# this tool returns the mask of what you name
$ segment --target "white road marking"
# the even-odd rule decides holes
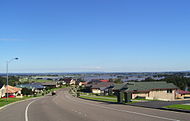
[[[36,98],[31,98],[19,101],[14,102],[6,105],[2,107],[0,107],[0,111],[1,111],[6,108],[12,105],[16,104],[30,100],[40,98],[42,97],[34,97]]]
[[[38,100],[34,100],[28,104],[25,110],[25,121],[28,121],[28,112],[29,106],[34,102]]]
[[[174,119],[163,117],[153,115],[142,113],[130,111],[125,110],[121,110],[113,108],[108,107],[95,104],[89,103],[88,104],[85,100],[84,102],[80,102],[81,103],[82,103],[94,106],[102,108],[116,111],[120,112],[124,112],[134,114],[145,116],[155,118],[167,120],[174,121],[179,121],[181,120]],[[65,97],[72,101],[79,103],[79,102],[80,101],[73,100],[69,97],[66,95],[65,96]]]

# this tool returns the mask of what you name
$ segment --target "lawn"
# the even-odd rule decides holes
[[[37,79],[21,79],[21,83],[28,82],[41,82],[39,83],[47,82],[51,82],[53,80],[49,80]]]
[[[177,105],[173,105],[165,106],[164,108],[178,109],[190,110],[190,105],[176,104]]]
[[[100,101],[111,102],[117,102],[117,101],[116,97],[115,99],[104,98],[96,96],[91,97],[93,96],[79,96],[82,98],[94,100]]]
[[[60,86],[62,87],[54,88],[53,88],[49,90],[50,92],[58,90],[64,88],[66,88],[66,86]]]
[[[142,99],[144,98],[140,99],[138,98],[136,99],[131,99],[133,100],[140,101],[138,102],[143,101],[160,101],[156,99]]]
[[[117,98],[112,98],[104,96],[80,96],[81,98],[94,100],[98,101],[111,102],[117,102]],[[126,104],[130,104],[138,102],[139,101],[131,101],[133,102],[123,103]]]
[[[31,98],[32,97],[25,97],[21,98],[8,98],[8,101],[6,101],[6,98],[0,98],[0,107],[1,107],[8,104],[19,101]]]

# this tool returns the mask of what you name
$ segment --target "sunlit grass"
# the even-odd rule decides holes
[[[33,97],[24,97],[22,98],[8,98],[8,100],[5,99],[7,98],[1,98],[0,101],[0,107],[4,106],[11,103],[23,100],[28,99]]]
[[[163,108],[167,108],[178,109],[190,110],[190,105],[176,104],[177,105],[172,105],[166,106]]]
[[[116,97],[114,100],[114,98],[112,99],[99,97],[97,96],[89,97],[91,96],[79,96],[82,98],[94,100],[100,101],[113,102],[117,102],[117,101]]]

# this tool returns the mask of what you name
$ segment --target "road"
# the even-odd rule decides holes
[[[60,89],[62,90],[58,91],[56,96],[46,96],[41,98],[28,100],[11,105],[1,110],[0,111],[0,121],[189,121],[190,114],[186,113],[178,112],[167,111],[138,107],[130,106],[126,105],[114,104],[99,102],[86,100],[74,97],[73,97],[68,93],[67,89]]]

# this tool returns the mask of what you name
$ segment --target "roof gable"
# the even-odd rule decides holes
[[[94,84],[93,83],[92,88],[101,88],[113,86],[115,84],[112,82],[99,82],[101,83]]]
[[[6,93],[15,93],[22,90],[23,89],[19,88],[8,85],[7,87],[6,85]]]
[[[152,90],[165,89],[175,89],[179,88],[172,83],[162,82],[129,82],[127,85],[127,89],[124,91],[129,92],[137,91],[135,92],[142,91],[148,91]]]

